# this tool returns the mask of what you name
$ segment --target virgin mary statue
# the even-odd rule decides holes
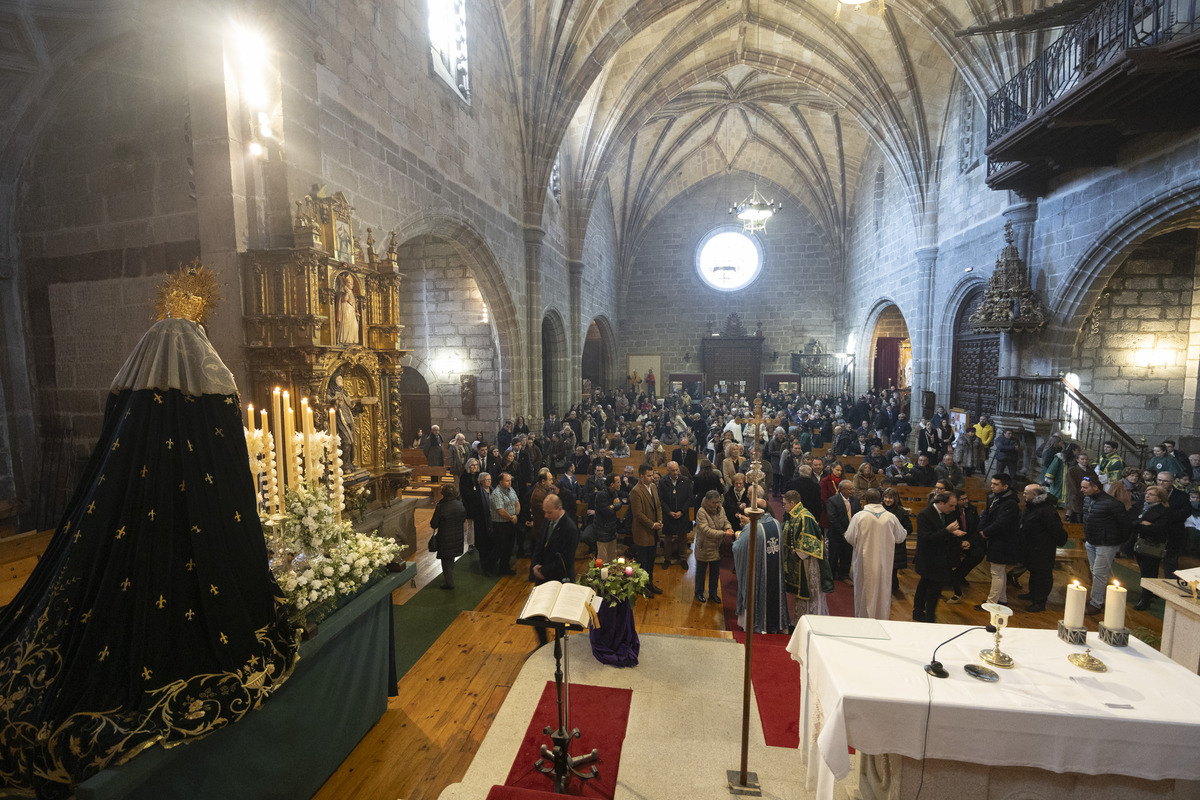
[[[154,744],[169,746],[208,734],[258,707],[291,673],[298,641],[279,589],[269,570],[233,378],[199,326],[206,300],[187,286],[205,281],[203,266],[183,271],[168,296],[171,316],[156,323],[142,338],[112,383],[99,441],[42,559],[14,600],[0,614],[0,787],[22,796],[65,798],[74,795],[76,785],[106,767],[122,763]]]

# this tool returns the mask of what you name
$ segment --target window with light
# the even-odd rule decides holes
[[[746,235],[740,228],[723,227],[710,232],[700,243],[697,249],[696,266],[699,275],[706,284],[721,291],[734,291],[744,288],[753,282],[761,272],[763,260],[761,245],[756,238]]]
[[[451,85],[464,101],[470,101],[470,87],[468,71],[465,0],[428,0],[428,27],[434,71]]]

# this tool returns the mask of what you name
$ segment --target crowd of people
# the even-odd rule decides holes
[[[481,437],[469,443],[460,431],[445,443],[436,424],[419,441],[429,464],[445,465],[459,484],[437,519],[463,520],[451,543],[476,551],[484,574],[513,574],[514,558],[530,557],[530,580],[573,579],[577,541],[606,561],[626,552],[648,570],[650,594],[662,593],[654,578],[654,568],[688,567],[688,555],[695,555],[695,601],[720,603],[718,562],[731,551],[741,576],[751,507],[763,510],[758,561],[768,592],[756,606],[755,629],[783,633],[804,613],[827,613],[825,596],[839,579],[853,585],[858,616],[889,616],[892,595],[901,596],[897,571],[908,568],[907,539],[916,532],[914,620],[932,622],[945,591],[948,603],[964,602],[968,574],[986,559],[991,578],[985,602],[1008,603],[1008,592],[1028,573],[1027,611],[1043,611],[1051,591],[1056,550],[1068,540],[1059,506],[1070,522],[1082,522],[1093,580],[1089,614],[1102,612],[1112,562],[1121,550],[1136,559],[1144,577],[1175,571],[1187,526],[1200,527],[1200,493],[1188,489],[1200,479],[1200,455],[1183,456],[1169,440],[1156,448],[1146,471],[1124,466],[1113,441],[1094,460],[1060,437],[1052,437],[1030,459],[1037,467],[1023,488],[1015,482],[1022,463],[1020,440],[1011,429],[998,432],[987,415],[957,431],[944,407],[912,427],[901,395],[891,392],[813,397],[765,392],[757,415],[738,395],[695,398],[682,391],[657,399],[632,388],[595,397],[531,428],[523,416],[504,423],[490,444]],[[963,482],[976,473],[989,482],[986,500],[977,510]],[[911,515],[898,489],[907,486],[931,488]],[[862,457],[854,470],[842,464],[846,456]],[[780,600],[784,592],[794,595],[793,612]],[[737,610],[745,608],[746,587],[740,588]],[[1152,596],[1144,592],[1137,608],[1147,608]],[[628,462],[615,471],[614,458]]]

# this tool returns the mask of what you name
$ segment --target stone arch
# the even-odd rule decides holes
[[[611,324],[605,315],[598,315],[591,321],[585,334],[582,355],[582,379],[591,380],[593,387],[611,389],[615,387],[613,379],[613,363],[616,341]]]
[[[407,241],[422,235],[432,235],[452,242],[466,261],[486,305],[494,334],[499,361],[499,378],[496,389],[499,395],[500,417],[512,417],[513,409],[525,407],[528,394],[521,344],[522,339],[518,311],[505,278],[505,274],[488,244],[468,221],[447,210],[440,211],[426,209],[409,216],[396,229],[397,241]]]
[[[563,316],[553,307],[546,309],[542,318],[540,336],[541,336],[543,407],[540,411],[542,418],[548,417],[551,410],[557,411],[561,419],[567,416],[570,395],[568,387],[569,363],[569,348]]]
[[[956,305],[948,310],[940,320],[942,332],[949,326],[950,341],[947,346],[939,348],[940,360],[950,357],[949,369],[936,371],[949,377],[949,387],[933,386],[939,397],[945,396],[949,398],[948,406],[962,408],[968,412],[973,420],[983,413],[994,414],[997,410],[998,393],[997,380],[1000,374],[1001,342],[999,334],[978,334],[970,331],[967,317],[979,305],[986,285],[982,280],[962,281],[964,291],[953,293],[951,300],[957,300]]]
[[[1079,331],[1085,319],[1091,312],[1100,294],[1117,270],[1137,247],[1154,236],[1180,229],[1200,226],[1200,179],[1194,179],[1177,186],[1169,187],[1135,204],[1122,216],[1107,226],[1105,232],[1086,248],[1050,300],[1051,326],[1042,339],[1051,360],[1050,369],[1066,368]]]
[[[944,301],[930,322],[931,347],[930,384],[926,387],[941,396],[949,396],[954,366],[953,359],[956,319],[973,292],[986,288],[988,278],[979,272],[963,273],[946,294]]]
[[[878,301],[868,314],[866,323],[863,327],[863,336],[856,349],[862,364],[860,371],[864,376],[866,385],[876,389],[910,386],[912,382],[905,377],[906,362],[913,357],[911,336],[906,317],[897,303],[889,298]],[[895,357],[895,364],[880,362],[877,349],[881,337],[887,339],[897,339]],[[885,362],[893,356],[889,354],[884,355]],[[886,380],[890,378],[893,382],[890,387]],[[883,382],[877,387],[876,382]]]
[[[412,446],[419,430],[427,432],[432,422],[430,410],[430,388],[425,375],[429,373],[429,366],[421,359],[408,355],[402,361],[403,369],[399,383],[401,398],[401,412],[403,443],[405,447]]]

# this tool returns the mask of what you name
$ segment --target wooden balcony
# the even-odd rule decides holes
[[[1049,178],[1072,169],[1114,165],[1120,145],[1141,134],[1188,129],[1200,123],[1200,19],[1191,0],[1106,0],[1062,35],[988,100],[988,185],[994,189],[1010,189],[1030,198],[1042,194]]]

